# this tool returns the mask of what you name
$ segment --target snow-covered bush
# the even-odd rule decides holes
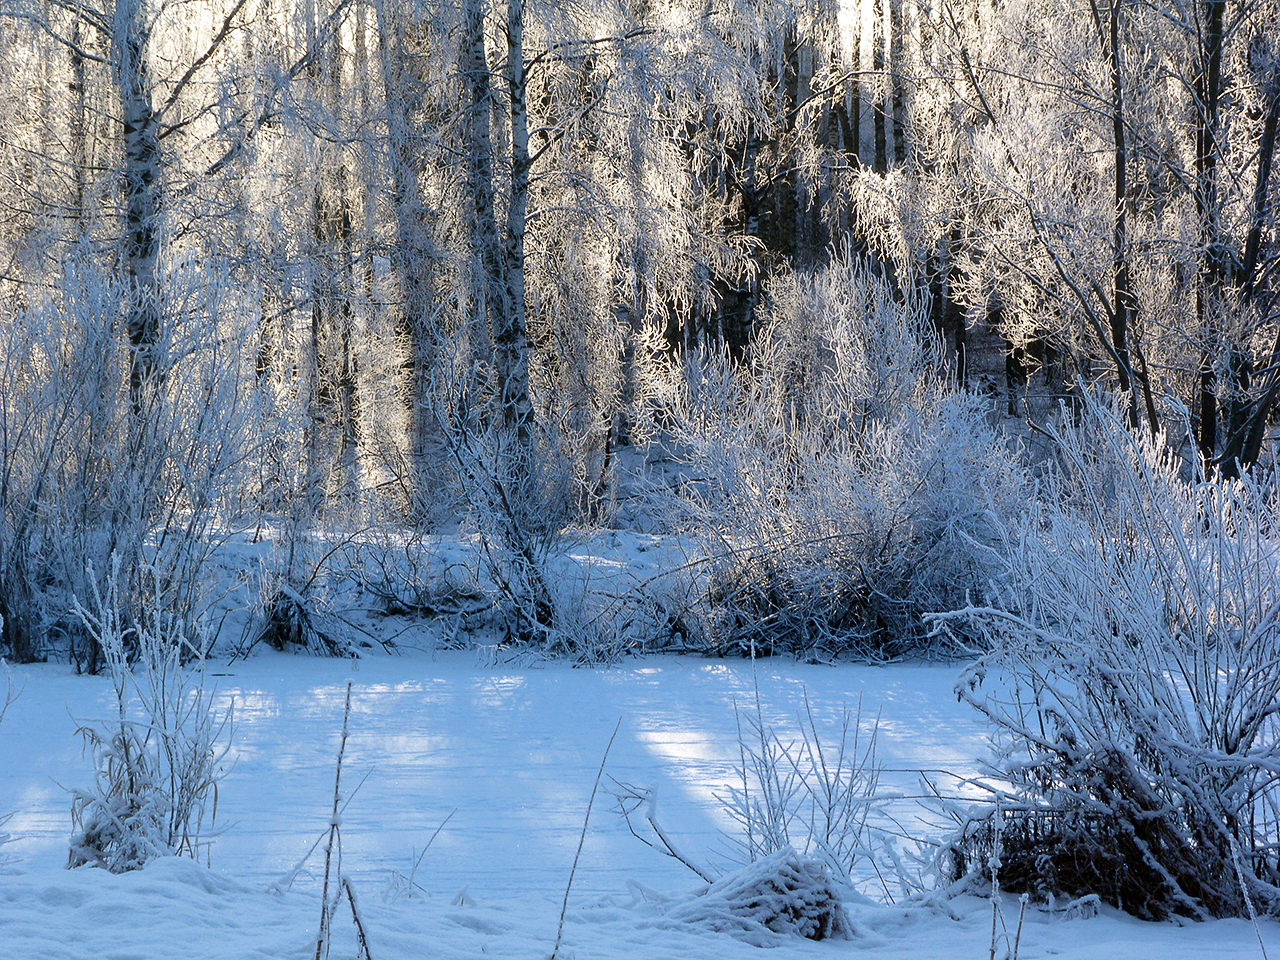
[[[878,721],[864,731],[860,702],[856,715],[846,708],[838,740],[822,741],[806,693],[803,712],[798,714],[799,738],[785,741],[764,719],[757,690],[754,710],[738,710],[739,757],[734,780],[719,799],[739,829],[730,841],[742,862],[752,863],[791,849],[826,865],[827,875],[852,889],[851,875],[856,861],[870,854],[866,839],[867,819],[876,798],[880,770],[875,755]]]
[[[730,934],[757,947],[775,946],[780,935],[800,936],[811,940],[850,939],[853,933],[853,925],[844,906],[838,886],[833,883],[827,865],[821,860],[801,856],[788,847],[745,866],[700,889],[692,898],[662,905],[661,912],[669,920]]]
[[[683,495],[710,561],[700,639],[715,651],[786,651],[821,658],[844,654],[883,659],[922,650],[928,638],[921,614],[961,606],[970,592],[981,594],[999,559],[998,518],[1014,509],[1025,486],[1020,468],[988,422],[986,401],[951,389],[926,304],[911,293],[900,303],[886,280],[845,250],[820,272],[779,278],[771,287],[762,331],[741,366],[720,355],[692,358],[674,432],[692,478]]]
[[[261,642],[276,650],[308,654],[312,656],[354,658],[360,655],[342,620],[333,614],[326,586],[340,575],[334,569],[335,561],[355,545],[351,536],[339,537],[336,544],[326,544],[313,524],[306,508],[295,511],[283,521],[269,558],[260,565],[251,616],[246,624],[235,655],[244,657]]]
[[[247,642],[242,645],[240,653],[246,654],[259,643],[264,643],[278,651],[300,652],[313,656],[355,658],[357,653],[353,645],[327,623],[322,599],[308,587],[301,590],[295,589],[283,578],[275,578],[275,590],[263,594],[260,604],[250,621]]]
[[[429,534],[420,527],[399,529],[383,521],[353,543],[347,555],[353,575],[363,590],[379,601],[379,613],[386,616],[462,617],[479,613],[488,606],[470,568],[456,560],[449,562],[440,539]]]
[[[242,329],[221,325],[225,277],[207,265],[175,268],[168,278],[163,335],[155,349],[154,376],[136,396],[131,396],[128,342],[120,314],[135,293],[93,264],[96,252],[67,258],[61,278],[42,297],[15,310],[0,330],[0,614],[5,620],[0,643],[15,660],[37,659],[58,652],[92,673],[102,665],[101,652],[75,615],[71,598],[106,586],[87,581],[87,570],[107,571],[112,554],[120,555],[127,581],[118,585],[119,600],[136,616],[155,599],[183,618],[201,606],[201,571],[214,544],[211,522],[243,457],[245,404],[239,385]],[[146,566],[160,572],[154,577],[134,576]]]
[[[549,566],[564,541],[564,530],[580,519],[598,521],[607,510],[609,463],[584,473],[583,462],[574,452],[578,438],[563,425],[539,422],[503,427],[496,412],[489,411],[490,424],[466,413],[482,400],[472,395],[474,386],[457,355],[442,367],[431,401],[434,418],[479,538],[482,568],[497,592],[506,648],[585,663],[615,661],[629,643],[591,615],[581,596],[565,590]]]
[[[116,587],[120,565],[115,561],[104,593],[95,593],[91,610],[76,602],[76,613],[101,649],[113,684],[115,718],[82,724],[78,730],[93,758],[95,777],[92,787],[73,791],[72,813],[73,829],[67,866],[93,865],[118,873],[136,869],[155,857],[175,855],[197,856],[210,839],[205,832],[205,814],[216,815],[217,784],[223,776],[231,739],[231,711],[220,714],[213,708],[213,691],[205,685],[204,662],[207,646],[191,644],[191,634],[164,611],[152,608],[145,620],[126,627]]]
[[[797,718],[798,736],[787,736],[765,720],[757,686],[753,709],[734,708],[738,732],[738,757],[733,779],[716,798],[737,826],[736,833],[724,836],[732,860],[748,868],[736,874],[741,879],[773,876],[780,864],[802,865],[800,872],[852,893],[855,863],[871,855],[867,824],[877,800],[881,768],[875,756],[879,718],[864,727],[860,700],[856,712],[844,709],[838,738],[822,739],[806,692]],[[614,779],[616,808],[635,838],[679,862],[714,888],[722,885],[714,870],[688,856],[657,820],[657,791]],[[756,864],[766,864],[757,872],[749,869]]]
[[[1005,890],[1071,895],[1094,894],[1141,917],[1218,916],[1244,913],[1247,895],[1273,911],[1280,909],[1280,805],[1275,786],[1280,760],[1280,544],[1275,539],[1280,520],[1274,488],[1249,477],[1239,481],[1185,479],[1180,461],[1157,439],[1130,432],[1116,410],[1089,399],[1082,426],[1056,432],[1060,466],[1045,481],[1037,507],[1007,532],[1010,550],[997,601],[940,617],[942,627],[960,623],[983,636],[991,651],[964,673],[956,692],[992,721],[1000,749],[995,770],[1003,828],[1000,881]],[[964,867],[980,866],[993,844],[995,813],[970,820],[955,846]]]

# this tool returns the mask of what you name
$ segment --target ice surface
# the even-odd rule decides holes
[[[726,867],[723,831],[731,826],[717,802],[736,757],[735,703],[753,703],[756,672],[765,720],[781,730],[797,729],[795,715],[806,689],[820,729],[836,734],[844,705],[881,713],[879,755],[887,768],[883,790],[914,795],[920,770],[972,773],[985,749],[983,728],[951,693],[956,665],[808,666],[781,660],[714,661],[683,657],[645,658],[607,669],[483,667],[470,652],[377,656],[353,663],[267,653],[213,668],[223,701],[236,701],[234,768],[221,785],[211,871],[188,861],[162,860],[131,876],[62,869],[70,825],[66,787],[90,777],[71,719],[108,715],[108,683],[53,665],[14,668],[23,691],[0,727],[0,811],[13,811],[10,867],[0,868],[0,959],[308,957],[314,950],[322,860],[316,855],[286,893],[267,891],[308,849],[328,823],[345,685],[353,682],[353,708],[344,771],[345,796],[367,775],[342,815],[343,864],[358,892],[375,958],[548,956],[564,891],[596,770],[615,723],[623,720],[606,771],[620,780],[657,789],[660,822],[688,855]],[[603,790],[597,799],[569,903],[563,954],[585,960],[742,957],[754,950],[735,939],[664,918],[637,890],[684,896],[701,884],[690,872],[633,839]],[[1187,927],[1144,924],[1108,912],[1089,920],[1064,920],[1033,910],[1023,936],[1022,957],[1259,957],[1253,928],[1239,920]],[[785,941],[774,956],[987,957],[991,908],[983,900],[963,898],[942,909],[853,906],[855,940],[817,944]],[[404,877],[436,828],[455,810],[414,873],[414,896],[405,897]],[[334,956],[354,956],[349,919],[339,912]],[[893,811],[915,831],[931,829],[906,798]],[[1280,930],[1268,920],[1262,932],[1273,955],[1280,954]]]

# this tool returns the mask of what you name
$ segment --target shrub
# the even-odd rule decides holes
[[[137,401],[129,396],[128,345],[119,315],[133,293],[78,255],[67,259],[62,277],[40,299],[16,309],[0,331],[0,644],[14,660],[34,660],[61,653],[92,674],[102,665],[102,653],[73,610],[72,595],[87,597],[106,584],[86,580],[88,570],[108,571],[112,554],[120,556],[126,580],[113,588],[133,619],[154,602],[186,619],[201,608],[201,570],[215,544],[212,521],[244,453],[245,406],[239,386],[239,329],[219,318],[227,278],[206,265],[175,267],[166,280],[166,319],[155,357],[156,376]],[[157,575],[142,577],[144,566]]]
[[[1253,901],[1280,910],[1280,814],[1273,780],[1280,767],[1280,547],[1273,539],[1279,519],[1274,491],[1250,477],[1235,481],[1181,478],[1182,465],[1159,438],[1132,434],[1117,411],[1088,399],[1082,425],[1055,431],[1059,465],[1044,482],[1038,506],[1006,533],[1011,546],[997,602],[940,616],[943,628],[961,621],[981,634],[991,651],[965,672],[956,692],[992,721],[999,747],[996,771],[1004,820],[1000,877],[1005,889],[1075,896],[1091,893],[1142,917],[1238,915]],[[991,855],[993,813],[969,821],[955,846],[967,867]]]
[[[856,713],[845,709],[838,739],[822,740],[806,692],[803,711],[798,713],[799,738],[784,740],[764,719],[757,686],[753,711],[736,709],[739,757],[732,782],[717,797],[726,813],[739,826],[735,834],[724,837],[735,861],[748,869],[737,871],[736,880],[716,879],[715,872],[686,855],[658,822],[656,790],[614,780],[617,809],[635,838],[679,862],[716,890],[764,880],[790,873],[852,891],[854,864],[870,855],[867,820],[876,803],[880,771],[875,752],[879,720],[864,729],[860,701]]]
[[[204,830],[206,811],[215,819],[217,786],[226,771],[223,764],[231,745],[231,712],[219,716],[212,706],[213,692],[205,687],[203,667],[207,647],[190,643],[191,632],[157,608],[145,620],[126,628],[115,586],[119,576],[118,558],[113,563],[105,594],[94,593],[93,612],[76,602],[76,613],[102,652],[112,681],[116,714],[113,720],[82,724],[78,731],[93,756],[95,779],[91,788],[73,791],[72,813],[73,829],[67,867],[93,865],[118,873],[140,868],[151,858],[174,855],[197,856],[209,840]]]
[[[747,865],[710,884],[688,900],[662,906],[662,913],[668,919],[730,934],[757,947],[777,946],[779,935],[798,936],[813,940],[852,939],[854,927],[847,913],[838,887],[833,884],[826,865],[819,860],[802,857],[790,849],[783,849],[768,857]]]
[[[703,645],[716,652],[783,651],[823,659],[842,654],[881,659],[923,651],[930,639],[921,614],[961,606],[970,591],[981,595],[999,560],[998,517],[1011,512],[1025,488],[1022,471],[988,422],[986,401],[951,390],[926,307],[919,299],[895,300],[889,284],[845,250],[816,275],[778,278],[771,288],[763,328],[743,365],[705,354],[691,361],[674,431],[693,478],[682,494],[709,561],[701,623]]]
[[[870,855],[866,837],[868,816],[876,799],[880,769],[875,756],[878,720],[864,734],[860,701],[855,715],[846,708],[838,740],[822,742],[806,692],[803,712],[797,716],[801,737],[786,742],[764,721],[757,690],[755,711],[738,711],[739,761],[735,774],[736,780],[719,799],[740,830],[731,841],[743,862],[750,863],[793,849],[826,865],[827,875],[851,887],[853,868],[858,859]]]
[[[431,401],[431,410],[478,535],[481,565],[498,594],[497,610],[503,619],[504,648],[583,663],[612,662],[632,646],[606,616],[599,615],[553,571],[552,562],[565,543],[565,529],[578,520],[598,522],[610,512],[610,455],[606,449],[598,459],[593,451],[590,431],[575,434],[568,424],[539,422],[509,427],[470,415],[473,385],[457,357],[443,364]]]

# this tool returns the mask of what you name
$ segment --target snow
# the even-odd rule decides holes
[[[0,960],[305,957],[314,955],[323,861],[319,847],[290,886],[281,881],[328,827],[346,684],[352,682],[352,714],[343,772],[342,871],[352,880],[374,958],[547,957],[554,945],[562,898],[597,770],[614,725],[622,721],[605,774],[658,792],[657,818],[685,853],[724,871],[731,866],[722,832],[732,826],[717,803],[737,756],[734,703],[745,705],[758,682],[765,721],[790,730],[806,690],[820,728],[836,732],[843,709],[863,697],[864,715],[882,705],[878,753],[886,768],[881,792],[902,794],[890,812],[917,834],[938,830],[912,798],[921,769],[970,776],[986,750],[984,728],[951,693],[958,665],[816,666],[781,660],[715,661],[686,657],[644,657],[607,669],[480,664],[470,652],[420,652],[340,662],[263,651],[246,660],[212,665],[221,703],[235,702],[234,767],[220,786],[210,866],[176,858],[154,861],[140,872],[116,876],[95,869],[65,870],[71,787],[90,779],[73,720],[109,715],[109,684],[53,664],[12,668],[22,692],[0,725],[0,812],[12,811],[0,875]],[[609,960],[749,957],[755,948],[665,905],[705,886],[685,868],[635,840],[612,807],[606,780],[595,802],[570,896],[560,957]],[[1027,913],[1020,957],[1221,958],[1260,956],[1255,930],[1244,920],[1177,926],[1142,923],[1104,908],[1097,917],[1068,919],[1037,907]],[[987,957],[990,944],[991,904],[980,898],[963,897],[932,906],[896,906],[859,900],[848,904],[855,937],[817,943],[779,935],[770,957]],[[336,915],[334,957],[356,955],[348,906]],[[1280,956],[1280,926],[1265,920],[1260,927],[1270,953]],[[1009,899],[1002,910],[1011,928],[1016,923],[1017,903]],[[862,892],[884,901],[883,891],[867,879]],[[415,870],[423,846],[447,819]]]

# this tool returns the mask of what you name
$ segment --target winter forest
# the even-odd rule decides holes
[[[1280,205],[1274,164],[1280,115],[1280,3],[1245,0],[0,0],[0,666],[0,960],[130,957],[744,957],[763,945],[788,956],[1186,958],[1280,956]]]

